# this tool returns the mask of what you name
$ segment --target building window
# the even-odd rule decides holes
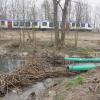
[[[51,21],[49,24],[49,27],[54,27],[54,25]]]
[[[76,27],[80,27],[80,23],[76,23]]]
[[[5,21],[1,21],[1,25],[5,25]]]
[[[33,26],[37,26],[39,24],[37,22],[33,22],[32,25]]]
[[[62,23],[61,22],[57,22],[57,26],[60,27],[62,26]]]
[[[72,27],[75,27],[75,23],[72,23]]]
[[[47,22],[42,22],[43,27],[44,26],[47,26]]]
[[[25,25],[26,26],[30,26],[30,22],[26,22]]]
[[[81,23],[81,27],[85,27],[85,24],[83,23]]]
[[[14,26],[18,26],[19,22],[14,22]]]
[[[20,26],[24,26],[24,23],[26,22],[20,22]]]
[[[89,25],[88,23],[88,27],[91,27],[90,23]]]

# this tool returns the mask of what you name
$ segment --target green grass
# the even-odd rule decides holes
[[[57,98],[57,100],[64,100],[64,96],[63,95],[59,95]]]
[[[85,80],[84,78],[80,76],[76,76],[74,79],[69,81],[66,86],[66,89],[71,89],[72,87],[76,87],[75,86],[84,84]]]

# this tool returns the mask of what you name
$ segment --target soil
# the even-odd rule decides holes
[[[95,69],[97,70],[93,70],[81,75],[81,78],[82,76],[85,80],[84,84],[71,87],[72,88],[68,88],[66,87],[68,83],[68,80],[64,80],[56,86],[53,87],[46,91],[46,93],[44,93],[43,97],[44,98],[40,100],[100,100],[100,69]],[[50,92],[54,92],[56,94],[54,95],[50,95]],[[47,98],[49,99],[46,99]]]
[[[21,42],[24,42],[20,44],[20,31],[14,31],[2,30],[4,31],[0,31],[0,56],[4,56],[25,57],[30,59],[31,62],[34,56],[35,59],[36,57],[40,59],[41,59],[41,64],[45,66],[60,67],[64,66],[63,59],[63,58],[65,55],[69,57],[70,56],[78,56],[85,57],[89,56],[96,57],[100,56],[100,35],[99,33],[85,32],[79,32],[78,44],[77,48],[78,49],[74,48],[74,38],[75,32],[66,33],[66,41],[65,39],[66,46],[63,50],[57,51],[55,50],[54,45],[54,33],[50,31],[37,31],[36,34],[36,41],[31,41],[31,43],[30,43],[28,34],[30,34],[32,37],[32,33],[31,31],[25,32],[24,37]],[[71,87],[70,89],[66,89],[66,84],[71,80],[62,79],[64,80],[60,82],[53,86],[48,88],[44,94],[42,95],[40,100],[100,100],[100,69],[96,69],[98,70],[93,70],[81,75],[81,77],[85,79],[85,80],[84,84]],[[26,91],[25,94],[27,93]],[[3,100],[5,100],[4,98]]]

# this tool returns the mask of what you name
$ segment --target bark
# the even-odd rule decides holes
[[[63,13],[62,17],[62,21],[61,32],[61,46],[64,46],[65,38],[66,26],[67,23],[66,22],[68,11],[68,5],[70,1],[71,0],[65,0],[64,9],[62,9],[62,13]]]
[[[58,17],[57,19],[58,13],[58,4],[57,0],[53,0],[54,12],[54,21],[55,33],[55,44],[56,48],[59,48],[59,40],[60,42],[59,38],[59,34],[58,21]]]

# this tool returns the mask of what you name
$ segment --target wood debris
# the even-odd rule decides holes
[[[10,88],[29,86],[27,85],[32,85],[34,82],[42,80],[46,78],[54,77],[67,76],[66,68],[62,67],[49,67],[41,66],[43,65],[39,62],[41,61],[33,60],[32,64],[28,64],[27,66],[22,67],[18,69],[17,69],[11,73],[7,73],[3,74],[0,75],[0,91],[2,94],[2,88],[4,88],[4,89],[8,87]]]

